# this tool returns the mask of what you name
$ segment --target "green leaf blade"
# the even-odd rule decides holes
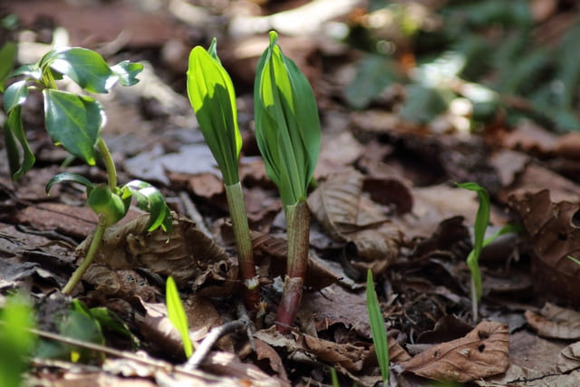
[[[16,59],[17,55],[17,45],[13,42],[6,42],[0,49],[0,92],[4,92],[5,88],[5,82],[9,75],[12,69]]]
[[[187,89],[189,100],[198,120],[202,133],[219,166],[224,178],[224,184],[229,185],[235,184],[239,181],[238,162],[239,154],[241,150],[242,142],[237,120],[237,112],[234,87],[231,79],[217,57],[215,39],[208,52],[198,45],[191,52],[189,58],[189,65],[187,73]]]
[[[24,104],[29,94],[29,89],[26,80],[22,80],[14,83],[9,86],[6,90],[3,97],[4,107],[5,112],[9,113],[17,106]]]
[[[138,207],[143,210],[148,212],[150,216],[148,231],[152,231],[160,227],[165,231],[170,233],[172,229],[172,219],[170,211],[160,191],[149,183],[139,180],[133,180],[125,185],[123,189],[129,190],[131,194],[137,201]]]
[[[65,172],[56,175],[50,179],[45,188],[47,195],[53,186],[65,182],[71,182],[80,184],[86,187],[89,191],[96,186],[90,180],[83,176],[75,173]]]
[[[168,318],[181,335],[183,343],[185,354],[188,359],[193,353],[193,346],[189,334],[189,328],[186,314],[182,303],[173,277],[169,276],[166,283],[166,301],[168,314]]]
[[[71,78],[75,82],[84,89],[90,92],[99,93],[106,93],[112,88],[119,78],[109,67],[101,55],[94,51],[82,48],[74,47],[56,51],[55,54],[47,58],[47,62],[52,69]]]
[[[92,98],[51,89],[43,90],[47,131],[55,143],[61,144],[72,154],[82,159],[90,165],[95,165],[97,154],[95,147],[100,135],[100,131],[105,121],[104,111],[100,103]]]
[[[10,170],[14,180],[18,180],[23,175],[31,169],[35,162],[35,157],[30,147],[25,134],[22,122],[22,110],[21,106],[15,106],[10,112],[4,128],[4,135],[7,151]],[[19,147],[19,145],[23,153],[22,160]]]
[[[115,65],[110,68],[113,73],[117,76],[121,85],[126,86],[131,86],[136,84],[140,81],[136,76],[141,73],[144,67],[142,64],[128,61],[124,61]]]
[[[387,383],[389,379],[389,355],[388,342],[383,318],[374,286],[372,271],[369,268],[367,274],[366,294],[369,319],[375,350],[381,371],[382,378],[384,383]]]

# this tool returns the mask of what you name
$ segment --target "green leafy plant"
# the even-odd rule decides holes
[[[389,376],[389,353],[388,342],[383,318],[374,286],[372,271],[369,269],[367,273],[366,296],[369,319],[373,341],[384,385],[388,384]]]
[[[190,102],[195,112],[203,135],[218,164],[223,176],[228,204],[230,211],[240,265],[240,274],[244,284],[244,296],[245,304],[251,314],[255,313],[259,300],[259,286],[254,261],[253,252],[243,194],[238,171],[238,163],[242,142],[238,126],[235,93],[232,81],[218,58],[216,48],[216,39],[214,38],[211,45],[207,51],[198,45],[191,52],[189,58],[189,65],[187,75],[187,89]]]
[[[482,281],[481,272],[479,266],[479,259],[483,248],[503,234],[518,232],[522,229],[519,225],[507,224],[490,237],[485,238],[485,234],[489,223],[490,215],[490,198],[487,190],[476,183],[470,182],[465,183],[457,184],[458,187],[472,191],[475,191],[478,195],[480,202],[476,216],[474,227],[474,246],[467,258],[467,264],[471,273],[471,286],[472,312],[474,321],[478,320],[478,304],[482,296]]]
[[[270,44],[259,59],[254,88],[254,101],[256,136],[258,145],[265,162],[266,171],[271,180],[277,185],[284,206],[288,235],[288,258],[284,290],[276,318],[278,330],[288,334],[301,300],[308,259],[309,244],[310,214],[306,201],[308,186],[312,179],[320,150],[320,125],[315,97],[308,81],[293,61],[284,56],[277,42],[277,34],[270,31]]]
[[[63,289],[63,293],[70,294],[91,262],[100,245],[105,229],[122,219],[128,211],[131,199],[136,198],[138,206],[150,213],[150,231],[160,227],[169,232],[172,225],[170,212],[160,192],[148,183],[136,180],[121,187],[117,186],[117,174],[111,154],[100,133],[107,119],[102,105],[87,93],[106,93],[116,84],[131,86],[138,82],[137,76],[142,69],[142,65],[127,60],[110,67],[97,52],[82,48],[74,47],[51,50],[36,63],[22,66],[11,73],[11,77],[20,78],[6,88],[3,98],[5,110],[8,116],[4,129],[4,133],[10,170],[15,181],[32,168],[35,162],[35,157],[28,143],[22,121],[22,107],[31,92],[40,91],[43,97],[46,129],[55,144],[63,146],[70,154],[81,159],[89,165],[95,165],[100,157],[106,169],[108,180],[106,184],[95,184],[80,175],[69,173],[58,174],[47,183],[47,193],[54,184],[65,182],[79,183],[86,187],[88,203],[99,219],[90,247],[84,260]],[[66,76],[83,90],[85,94],[67,92],[59,89],[56,82]]]
[[[29,330],[35,326],[32,308],[29,303],[23,295],[18,293],[11,296],[7,297],[5,305],[0,311],[0,349],[0,379],[5,386],[18,386],[22,385],[22,375],[29,365],[26,357],[31,355],[34,349],[36,340],[34,336]]]
[[[189,334],[189,326],[186,314],[183,305],[179,296],[179,293],[173,277],[169,276],[166,282],[166,302],[168,313],[168,317],[172,324],[177,329],[181,336],[186,357],[190,358],[193,353],[193,346]]]

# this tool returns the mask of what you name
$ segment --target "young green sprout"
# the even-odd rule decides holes
[[[518,225],[508,224],[504,226],[493,235],[485,239],[485,234],[490,218],[490,198],[486,189],[471,181],[466,183],[456,184],[457,186],[477,193],[479,197],[480,201],[474,226],[474,246],[467,258],[467,263],[471,273],[471,287],[472,309],[472,315],[474,322],[478,320],[478,304],[482,296],[482,283],[481,272],[479,266],[479,259],[483,248],[500,236],[508,233],[519,232],[522,228]]]
[[[187,358],[190,358],[193,353],[193,346],[189,334],[189,326],[187,316],[180,298],[176,284],[173,277],[169,276],[166,282],[166,303],[169,319],[173,325],[178,331],[182,339],[185,354]]]
[[[367,276],[367,281],[366,294],[369,319],[373,341],[384,385],[387,385],[389,378],[389,355],[388,342],[383,318],[374,286],[372,270],[368,269]]]
[[[216,39],[214,38],[210,47],[207,51],[198,45],[191,52],[189,58],[189,67],[187,73],[187,90],[190,102],[194,110],[203,135],[222,173],[235,236],[240,267],[240,272],[244,285],[244,298],[245,304],[251,314],[255,313],[259,299],[259,290],[248,223],[241,184],[239,179],[238,168],[238,162],[242,144],[241,137],[238,127],[235,94],[233,84],[228,74],[221,64],[216,51]]]
[[[288,235],[288,252],[287,273],[282,297],[276,318],[278,330],[283,333],[289,332],[301,300],[308,259],[309,245],[310,213],[306,202],[308,185],[312,179],[320,150],[320,125],[315,97],[308,81],[293,61],[284,56],[277,44],[277,34],[270,31],[270,44],[259,59],[254,88],[254,101],[256,136],[258,145],[265,162],[266,173],[277,186],[284,206]]]

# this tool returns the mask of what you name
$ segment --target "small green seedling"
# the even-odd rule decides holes
[[[579,260],[576,258],[569,255],[566,257],[572,261],[577,264],[580,265],[580,260]]]
[[[482,283],[481,272],[479,266],[479,259],[483,248],[500,236],[508,233],[519,232],[521,228],[519,225],[515,225],[509,224],[504,226],[493,235],[484,240],[490,217],[490,198],[486,189],[471,181],[466,183],[456,184],[457,186],[477,193],[479,197],[480,201],[474,226],[474,246],[467,258],[467,264],[471,273],[472,316],[474,321],[478,321],[478,304],[482,296]]]
[[[193,353],[193,346],[189,334],[189,326],[187,316],[180,298],[178,290],[173,277],[169,276],[167,280],[166,285],[166,304],[168,313],[168,317],[172,324],[177,329],[181,336],[186,357],[190,358]]]
[[[240,266],[240,274],[244,284],[244,298],[246,307],[251,314],[255,313],[259,300],[259,290],[248,223],[243,194],[238,171],[238,165],[242,142],[238,126],[235,94],[233,84],[228,74],[221,64],[216,51],[216,39],[214,38],[210,47],[207,51],[198,45],[191,52],[189,58],[189,65],[187,75],[187,89],[190,102],[195,112],[203,135],[218,164],[223,176],[228,204],[230,211]]]
[[[367,278],[366,296],[369,319],[373,341],[384,385],[387,385],[389,378],[389,365],[390,367],[388,342],[383,318],[374,286],[372,270],[368,269]]]
[[[294,62],[284,55],[277,43],[277,34],[270,31],[270,44],[259,59],[254,87],[255,124],[257,143],[265,162],[266,171],[271,180],[277,185],[284,206],[288,235],[288,252],[287,273],[283,294],[276,318],[278,330],[283,333],[289,332],[301,300],[308,259],[309,244],[310,214],[306,201],[308,186],[312,179],[320,150],[321,132],[316,100],[311,86]]]
[[[98,158],[102,159],[108,175],[107,184],[95,184],[82,176],[70,173],[59,174],[47,183],[47,193],[54,184],[64,182],[80,183],[86,187],[88,204],[98,216],[99,221],[85,259],[62,290],[66,294],[70,294],[91,262],[100,245],[105,229],[122,219],[128,211],[131,199],[136,198],[138,206],[150,213],[149,231],[160,227],[169,232],[172,225],[171,213],[159,191],[149,184],[136,180],[121,187],[117,187],[117,174],[111,154],[100,133],[106,122],[106,117],[102,105],[87,93],[106,93],[116,84],[131,86],[138,82],[137,76],[142,69],[142,65],[125,61],[110,67],[98,53],[84,48],[71,47],[51,50],[36,63],[22,66],[11,73],[11,77],[22,78],[6,88],[3,98],[5,110],[8,116],[4,129],[4,133],[10,170],[15,181],[32,168],[35,162],[35,157],[28,143],[22,121],[22,107],[31,92],[41,91],[43,97],[46,129],[55,144],[61,145],[72,155],[81,159],[90,165],[95,165]],[[84,94],[67,92],[59,89],[56,82],[66,76],[84,90]]]

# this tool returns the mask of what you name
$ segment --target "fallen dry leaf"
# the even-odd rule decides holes
[[[281,358],[274,348],[265,342],[261,340],[256,338],[254,341],[255,346],[255,350],[256,356],[258,360],[267,360],[270,367],[272,371],[276,373],[278,377],[287,382],[289,382],[288,377]]]
[[[323,361],[332,365],[337,363],[349,371],[360,371],[363,367],[365,359],[369,356],[370,352],[369,349],[361,346],[357,346],[349,343],[341,344],[317,338],[307,335],[301,335],[303,345],[308,352],[316,356],[318,359]]]
[[[507,325],[501,323],[484,321],[479,324],[463,338],[440,344],[430,348],[415,356],[410,360],[401,364],[403,370],[430,379],[463,383],[505,372],[509,366],[509,334]]]
[[[580,207],[577,202],[563,201],[556,202],[551,199],[551,192],[545,189],[538,192],[531,192],[515,193],[510,196],[509,201],[510,206],[519,216],[526,231],[530,235],[533,253],[532,258],[532,272],[536,289],[546,292],[551,292],[574,303],[580,304],[580,266],[570,260],[568,256],[580,257],[580,224],[578,224],[577,217]]]
[[[580,341],[568,346],[562,350],[558,356],[557,368],[560,372],[565,373],[575,369],[580,369]]]
[[[569,309],[562,308],[550,303],[546,303],[539,314],[529,310],[525,312],[526,321],[540,336],[548,338],[565,339],[580,339],[580,313]]]

